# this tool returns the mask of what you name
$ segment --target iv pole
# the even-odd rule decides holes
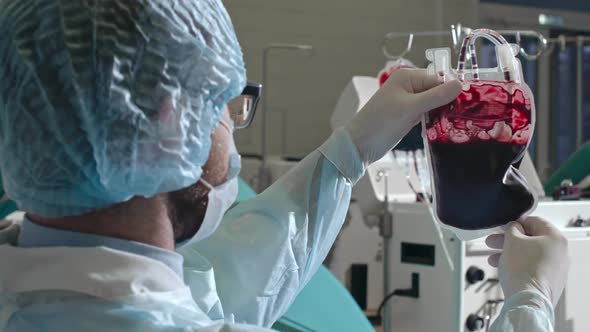
[[[268,97],[270,97],[268,79],[268,61],[271,51],[276,50],[287,50],[304,51],[309,55],[313,49],[312,45],[291,44],[276,43],[267,45],[263,48],[262,65],[262,84],[266,92],[262,96],[262,106],[263,112],[262,116],[261,135],[262,162],[259,169],[258,180],[258,192],[260,193],[270,185],[271,181],[271,174],[268,166],[269,150],[267,139],[268,130],[267,126],[268,122],[268,115],[269,111],[268,106]]]
[[[385,35],[382,42],[383,54],[389,59],[396,59],[402,57],[410,51],[411,49],[414,37],[425,37],[450,36],[452,37],[453,49],[458,53],[463,37],[469,34],[473,29],[463,26],[459,22],[455,25],[451,25],[449,30],[426,31],[410,32],[390,32]],[[548,40],[539,32],[531,30],[495,30],[500,34],[506,36],[514,36],[518,45],[520,45],[522,36],[532,37],[537,39],[539,44],[538,50],[536,54],[528,54],[521,46],[520,48],[520,52],[523,57],[529,60],[535,60],[548,50]],[[388,51],[387,44],[391,39],[408,38],[408,44],[405,50],[399,54],[393,54]]]

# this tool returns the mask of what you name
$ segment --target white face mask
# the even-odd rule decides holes
[[[191,244],[200,241],[209,237],[216,231],[220,224],[226,211],[228,210],[235,201],[238,193],[238,178],[233,178],[222,185],[211,189],[208,195],[208,202],[204,218],[200,227],[196,234],[191,238],[184,241],[178,244],[177,248]]]
[[[203,179],[198,180],[209,188],[208,201],[204,218],[198,231],[191,238],[176,244],[177,249],[205,239],[209,237],[216,231],[220,224],[225,213],[236,200],[238,193],[238,177],[241,167],[241,158],[235,146],[235,142],[232,143],[230,154],[229,167],[228,173],[226,178],[226,182],[216,187],[213,186]]]

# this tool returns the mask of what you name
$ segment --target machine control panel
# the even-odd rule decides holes
[[[483,330],[485,326],[485,322],[484,318],[475,314],[470,314],[467,318],[465,328],[469,331],[481,331]]]
[[[574,227],[578,228],[583,227],[589,227],[590,225],[590,219],[584,219],[580,216],[579,215],[576,217],[571,219],[568,224],[568,227]]]
[[[483,281],[485,278],[485,274],[484,270],[481,269],[476,266],[472,266],[467,269],[467,270],[465,275],[467,283],[470,284],[474,284],[478,282]]]

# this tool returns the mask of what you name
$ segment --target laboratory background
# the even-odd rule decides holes
[[[589,331],[590,320],[586,307],[590,270],[586,264],[590,243],[590,201],[584,198],[585,178],[590,175],[590,65],[590,3],[586,1],[526,0],[440,0],[378,1],[374,0],[226,1],[226,5],[243,48],[249,80],[263,83],[264,91],[255,120],[250,128],[236,133],[237,148],[243,157],[242,184],[259,193],[328,138],[334,129],[346,123],[376,91],[388,72],[404,66],[426,67],[429,63],[425,55],[427,48],[451,48],[453,68],[463,38],[474,28],[492,28],[519,46],[524,78],[535,96],[536,112],[535,133],[520,168],[541,198],[535,213],[555,224],[568,238],[572,264],[566,288],[556,311],[556,332]],[[436,225],[423,196],[429,192],[430,181],[424,155],[420,128],[415,128],[390,154],[370,167],[355,188],[345,224],[324,265],[274,329],[285,331],[486,331],[502,307],[503,299],[496,270],[487,264],[489,249],[482,240],[463,241]],[[494,46],[487,42],[478,42],[479,68],[491,68],[497,66]]]

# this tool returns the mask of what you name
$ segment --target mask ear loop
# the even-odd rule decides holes
[[[214,189],[214,186],[213,186],[207,181],[202,178],[202,175],[200,179],[199,177],[199,181],[209,189],[210,191]]]
[[[232,163],[240,163],[240,156],[234,157],[234,155],[230,155],[229,165],[230,169],[229,172],[233,171],[232,170]],[[239,169],[238,168],[238,172],[233,173],[227,173],[225,181],[222,185],[226,183],[236,177],[239,173]],[[214,190],[215,187],[205,180],[202,177],[198,180],[210,190]]]
[[[465,60],[467,52],[467,48],[469,48],[471,66],[473,73],[473,79],[477,81],[479,78],[479,71],[475,46],[476,39],[482,37],[490,41],[497,46],[508,43],[505,38],[493,30],[485,29],[476,29],[471,32],[463,41],[460,52],[457,68],[457,74],[460,81],[464,81],[465,77]]]
[[[221,119],[219,123],[221,125],[226,128],[229,132],[233,134],[235,131],[235,125],[233,124],[233,120],[229,120],[232,122],[230,123],[229,123],[223,119]]]
[[[229,123],[223,119],[222,118],[219,123],[221,125],[227,129],[231,134],[233,134],[235,130],[235,128],[232,120],[231,123]],[[203,179],[202,174],[201,176],[198,181],[199,181],[204,185],[210,190],[214,190],[212,189],[216,188],[207,181]],[[236,163],[234,162],[240,163],[240,158],[238,154],[237,161],[232,160],[234,157],[231,154],[229,164],[230,162],[230,168],[232,162]],[[235,174],[228,174],[228,178],[232,178]],[[226,179],[226,181],[228,180],[230,179]],[[234,148],[235,150],[235,145]]]

